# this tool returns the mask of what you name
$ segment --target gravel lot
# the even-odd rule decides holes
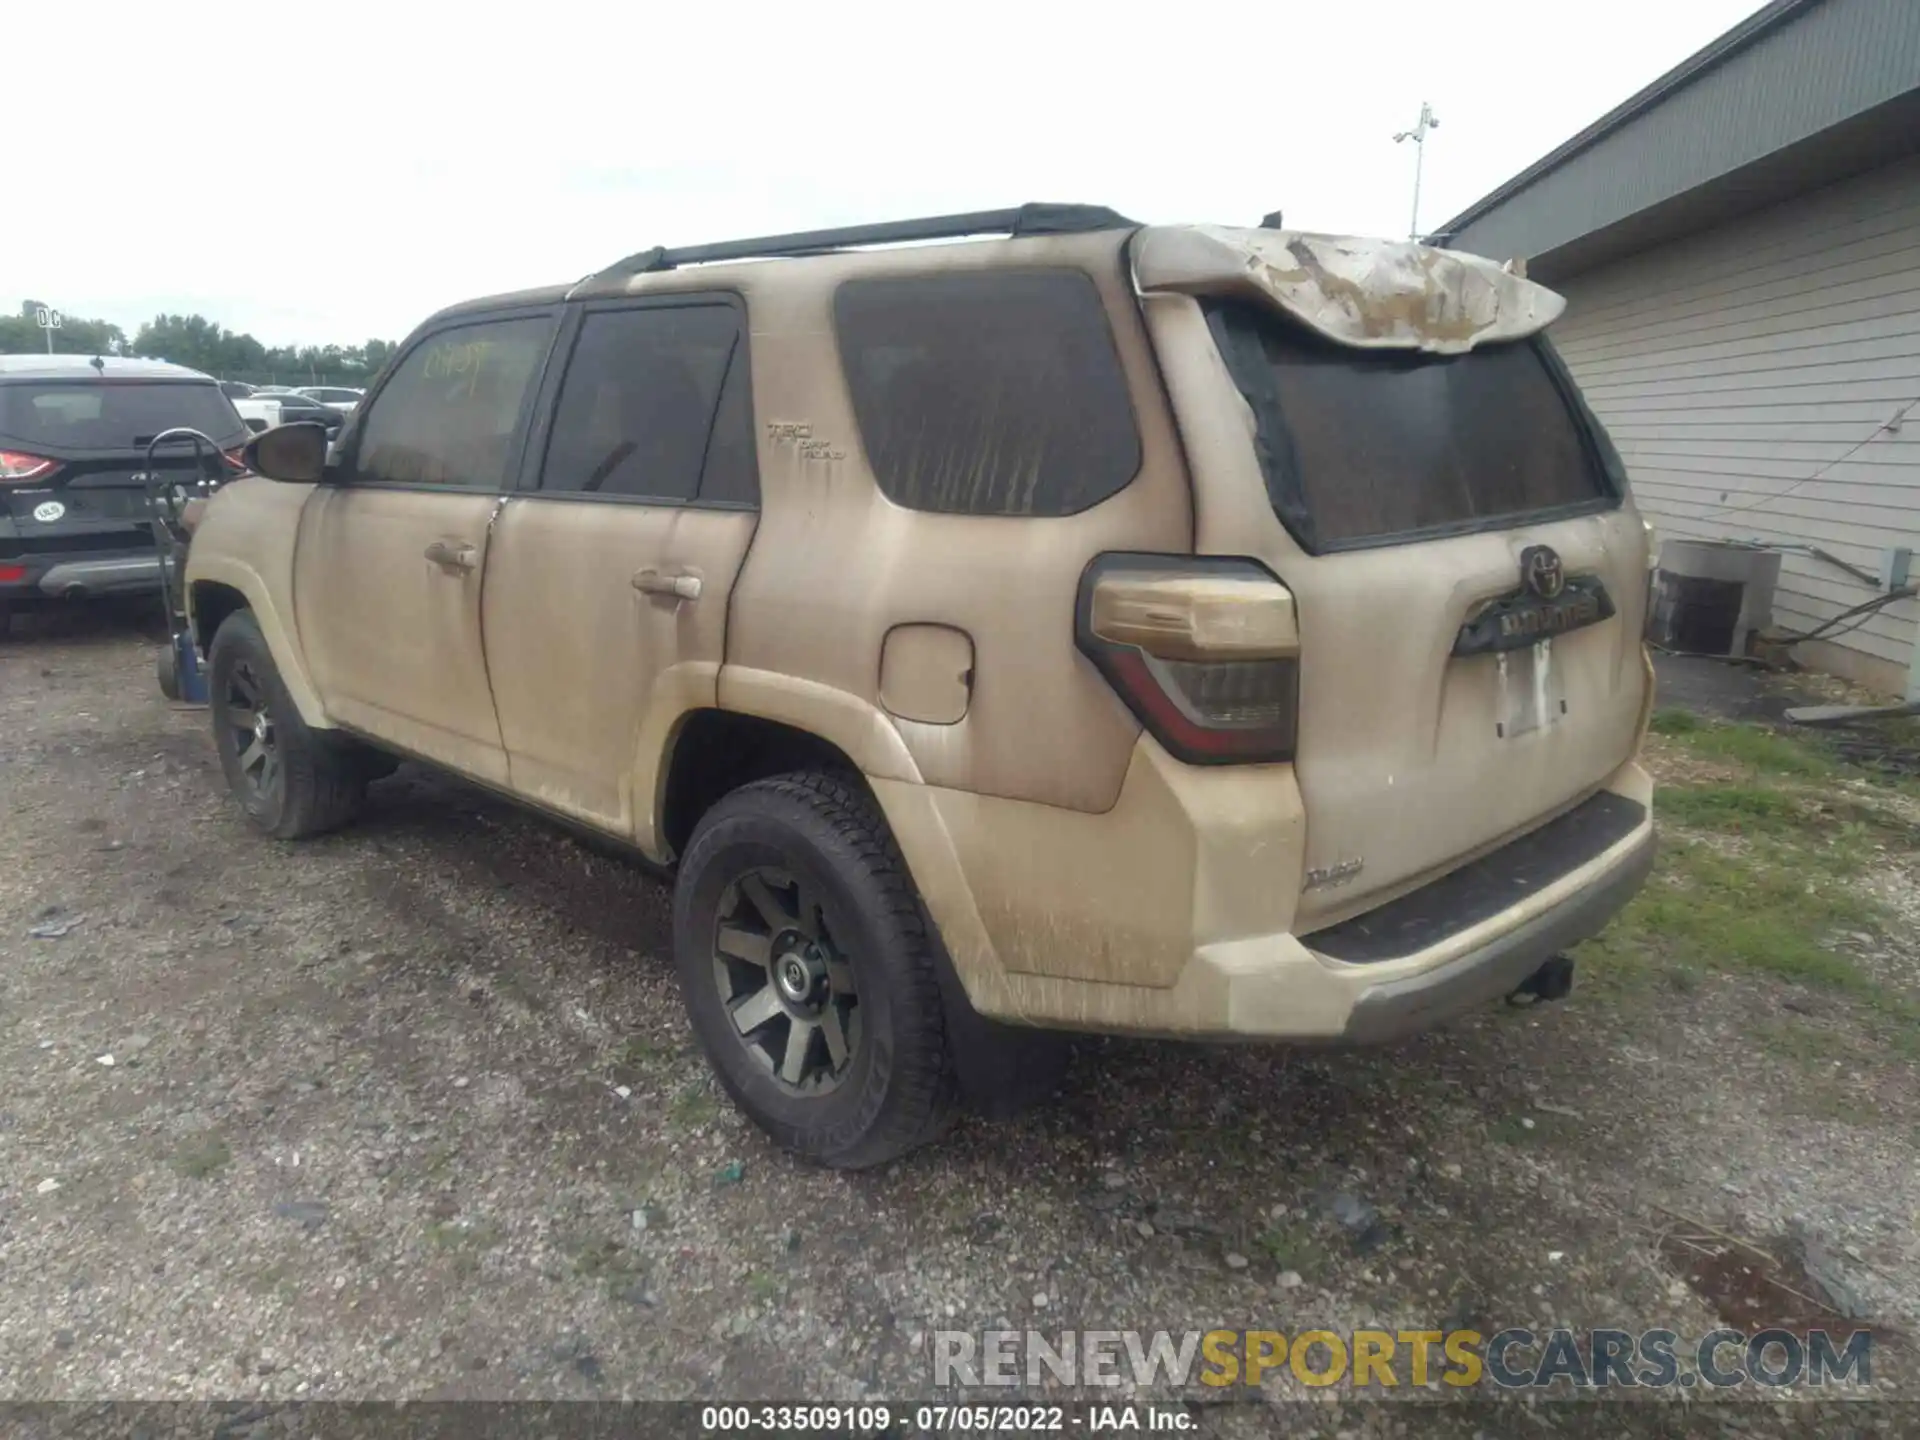
[[[1856,1024],[1854,996],[1728,966],[1665,985],[1600,954],[1567,1004],[1497,1012],[1390,1052],[1342,1054],[1088,1042],[1054,1103],[1009,1123],[964,1122],[944,1144],[880,1173],[841,1177],[792,1163],[732,1113],[693,1048],[667,960],[667,892],[654,880],[470,789],[403,769],[353,831],[295,848],[260,840],[226,801],[200,712],[169,709],[154,687],[151,635],[104,612],[18,625],[0,651],[0,1395],[17,1398],[919,1397],[929,1390],[929,1328],[1500,1327],[1533,1323],[1713,1330],[1730,1305],[1672,1238],[1724,1231],[1776,1251],[1807,1235],[1887,1337],[1874,1376],[1896,1398],[1920,1382],[1896,1332],[1920,1323],[1920,1101],[1911,1031]],[[1893,993],[1920,1000],[1914,855],[1894,844],[1866,880],[1888,898],[1884,924],[1856,938]],[[1348,1399],[1315,1414],[1336,1431],[1425,1430],[1426,1418]],[[1247,1400],[1206,1413],[1209,1429],[1260,1434],[1273,1418]],[[1715,1406],[1751,1428],[1779,1417],[1752,1404]],[[1539,1405],[1528,1434],[1577,1407]]]

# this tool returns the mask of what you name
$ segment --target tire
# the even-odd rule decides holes
[[[162,694],[169,702],[178,702],[181,697],[180,679],[177,653],[170,643],[158,652],[156,659],[156,678]]]
[[[855,782],[818,772],[801,772],[755,782],[730,793],[702,818],[680,863],[674,898],[675,960],[692,1026],[721,1082],[740,1109],[784,1148],[831,1168],[860,1169],[883,1164],[937,1136],[952,1110],[955,1093],[935,958],[935,946],[903,859],[874,803]],[[799,1001],[777,981],[797,960],[813,966],[826,990],[824,999]],[[794,1033],[810,1023],[815,1028],[801,1049],[810,1066],[792,1081]],[[845,1057],[830,1043],[837,1030]]]
[[[219,627],[208,656],[209,703],[216,749],[231,792],[255,826],[277,839],[296,840],[333,830],[353,819],[365,797],[366,775],[350,743],[307,727],[287,692],[254,616],[242,609],[229,616]],[[240,719],[241,714],[265,715],[266,730]],[[263,743],[260,751],[241,739],[243,731]]]

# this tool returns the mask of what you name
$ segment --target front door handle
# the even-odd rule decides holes
[[[651,569],[637,572],[632,578],[632,587],[644,594],[669,597],[679,601],[693,601],[700,597],[702,586],[700,577],[689,574],[668,575]]]
[[[462,575],[473,570],[477,562],[477,550],[473,545],[455,544],[436,540],[427,546],[424,552],[425,558],[449,575]]]

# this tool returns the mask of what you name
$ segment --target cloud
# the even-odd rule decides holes
[[[681,9],[554,0],[487,7],[343,0],[320,7],[92,2],[8,7],[10,70],[46,83],[48,120],[15,135],[13,213],[46,215],[46,224],[11,222],[0,242],[0,304],[30,295],[132,328],[158,311],[194,310],[274,344],[397,338],[435,307],[467,296],[577,276],[645,246],[1050,199],[1104,203],[1146,220],[1252,221],[1278,207],[1298,226],[1365,233],[1405,232],[1414,156],[1390,140],[1431,99],[1443,122],[1428,146],[1423,221],[1436,225],[1753,10],[1752,0],[1616,0],[1604,13],[1498,0],[1324,6],[1291,0],[1147,7],[983,0],[965,7],[820,1]],[[12,99],[16,122],[41,101]]]

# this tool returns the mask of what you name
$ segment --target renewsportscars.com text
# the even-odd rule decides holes
[[[934,1331],[931,1378],[936,1387],[1031,1387],[1047,1383],[1086,1388],[1259,1386],[1267,1376],[1290,1375],[1303,1386],[1387,1389],[1439,1385],[1520,1390],[1566,1384],[1578,1388],[1704,1388],[1871,1385],[1873,1336],[1870,1331],[1717,1330],[1688,1341],[1672,1330],[1510,1328],[1488,1335],[1472,1330],[1263,1330],[1153,1331]]]

